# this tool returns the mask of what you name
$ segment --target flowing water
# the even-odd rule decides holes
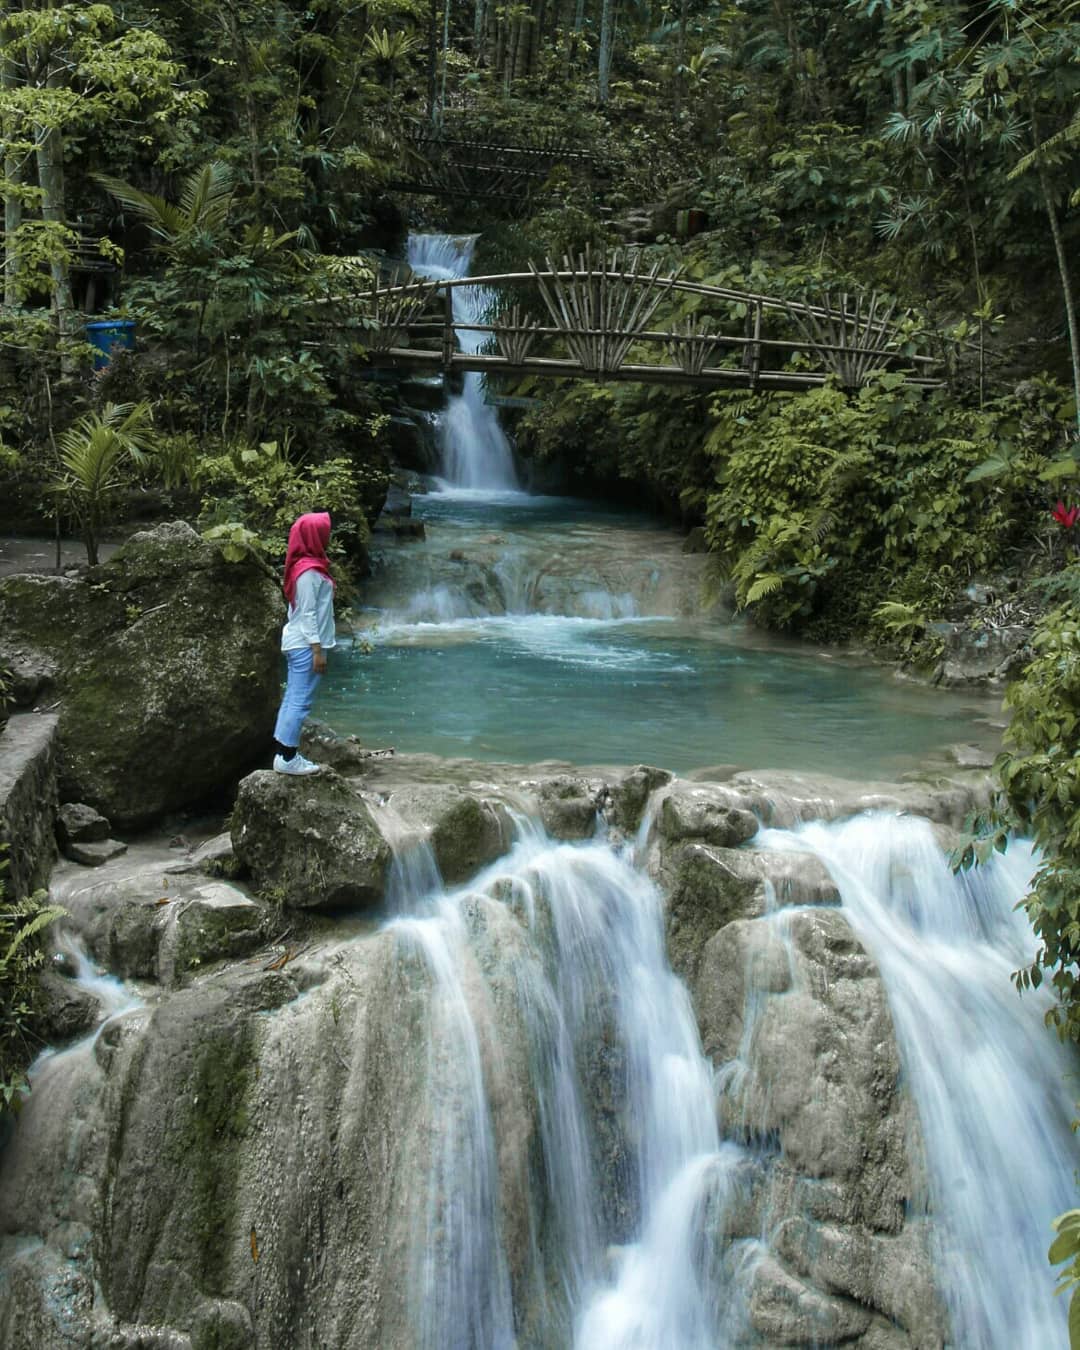
[[[966,741],[996,749],[998,703],[900,683],[877,669],[798,644],[769,641],[725,613],[705,557],[682,554],[680,535],[640,513],[568,498],[531,496],[517,490],[512,451],[478,374],[469,374],[441,417],[442,475],[429,495],[414,497],[414,515],[425,524],[426,540],[377,548],[362,600],[374,650],[342,644],[320,695],[320,711],[334,727],[370,743],[471,758],[525,762],[553,758],[584,764],[647,762],[679,772],[717,764],[830,772],[865,778],[915,768],[949,742]],[[407,258],[416,273],[441,280],[469,274],[475,236],[412,235]],[[461,323],[481,322],[491,300],[480,286],[454,289],[454,314]],[[485,336],[459,327],[462,348],[477,350]]]
[[[438,425],[444,475],[448,482],[465,487],[492,489],[512,489],[518,486],[511,447],[495,416],[485,402],[484,380],[478,372],[467,372],[461,395],[451,395]],[[457,279],[468,275],[477,236],[411,235],[408,244],[408,262],[414,273],[435,280]],[[492,298],[483,287],[458,287],[453,290],[453,314],[458,324],[483,323]],[[457,327],[457,338],[463,351],[477,354],[488,337],[467,327]]]
[[[661,896],[627,852],[616,852],[602,838],[582,845],[556,844],[526,824],[514,850],[465,889],[432,893],[391,926],[404,959],[419,955],[433,985],[427,1072],[437,1141],[415,1234],[416,1344],[426,1347],[576,1346],[577,1350],[709,1350],[737,1346],[746,1333],[749,1290],[766,1238],[725,1245],[718,1236],[726,1208],[741,1203],[746,1176],[772,1162],[760,1149],[720,1138],[716,1095],[734,1090],[753,1053],[755,1004],[746,1006],[743,1047],[716,1078],[702,1053],[692,1007],[665,956]],[[938,1270],[957,1346],[994,1350],[1031,1350],[1065,1344],[1064,1304],[1053,1299],[1045,1255],[1052,1217],[1069,1206],[1074,1158],[1064,1055],[1042,1026],[1043,998],[1017,999],[1008,973],[1030,957],[1031,934],[1012,908],[1034,866],[1030,850],[1020,843],[972,876],[953,878],[927,822],[874,814],[841,824],[759,833],[758,846],[817,853],[838,883],[843,908],[881,969],[928,1154]],[[543,1162],[528,1201],[529,1271],[513,1279],[506,1252],[505,1166],[495,1124],[497,1063],[514,1059],[513,1040],[495,1009],[509,997],[524,1028],[530,1097],[538,1113]],[[486,985],[495,949],[512,973],[501,996]],[[796,910],[778,909],[771,917],[782,937]]]
[[[714,1346],[720,1288],[702,1282],[692,1253],[699,1234],[705,1177],[723,1156],[717,1129],[711,1069],[702,1055],[688,994],[665,961],[660,893],[632,862],[602,842],[558,846],[529,826],[510,855],[464,890],[430,898],[426,912],[392,923],[404,953],[420,953],[434,987],[429,1050],[429,1090],[439,1105],[438,1147],[430,1168],[427,1205],[416,1242],[419,1288],[416,1341],[423,1347],[508,1347],[515,1344],[513,1293],[498,1211],[500,1163],[482,1047],[497,1040],[492,1007],[480,993],[486,924],[500,922],[499,952],[511,967],[511,994],[521,1020],[542,1148],[543,1190],[532,1197],[528,1216],[532,1270],[523,1297],[543,1306],[536,1318],[547,1331],[521,1343],[580,1346],[584,1350],[706,1350]]]
[[[682,554],[680,535],[641,514],[579,500],[443,487],[414,500],[414,515],[425,522],[426,540],[377,547],[362,599],[372,650],[339,646],[319,696],[318,715],[367,744],[470,758],[522,762],[554,758],[585,764],[648,762],[679,772],[715,764],[809,770],[868,778],[916,768],[951,742],[974,742],[994,751],[999,701],[905,684],[877,668],[802,644],[766,639],[723,610],[703,556]]]
[[[1067,1344],[1066,1302],[1049,1296],[1047,1250],[1051,1219],[1075,1204],[1074,1080],[1065,1077],[1072,1064],[1041,1021],[1050,999],[1034,992],[1018,998],[1009,974],[1030,962],[1034,942],[1028,923],[1014,908],[1036,867],[1030,849],[1021,842],[969,874],[953,877],[927,821],[869,815],[839,824],[808,824],[793,835],[763,830],[756,841],[766,846],[813,851],[824,861],[839,887],[844,911],[882,970],[906,1076],[919,1113],[929,1166],[938,1278],[947,1300],[956,1346],[1006,1350],[1041,1350]]]

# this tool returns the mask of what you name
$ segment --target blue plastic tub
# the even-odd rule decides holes
[[[87,323],[85,327],[86,339],[96,350],[93,365],[95,370],[99,370],[108,365],[113,348],[132,349],[135,343],[135,320],[121,319]]]

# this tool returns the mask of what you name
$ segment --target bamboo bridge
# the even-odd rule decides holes
[[[639,253],[627,264],[615,259],[595,260],[588,251],[574,263],[565,258],[562,267],[529,265],[529,271],[442,280],[417,279],[356,293],[366,330],[363,341],[371,368],[421,374],[475,371],[517,379],[539,377],[690,385],[705,389],[804,390],[832,381],[854,391],[883,369],[901,373],[907,385],[938,388],[938,359],[912,350],[912,329],[893,323],[896,303],[877,296],[825,295],[816,303],[784,299],[697,282],[641,268]],[[475,286],[485,291],[484,322],[455,320],[454,291]],[[464,330],[481,335],[474,352],[461,350],[457,335]],[[652,326],[660,305],[685,313],[661,326]]]
[[[551,177],[556,168],[573,179],[593,183],[598,171],[595,158],[589,151],[555,136],[537,137],[527,141],[511,141],[488,136],[454,135],[441,130],[418,130],[409,137],[408,171],[385,186],[392,192],[494,203],[520,212],[553,195]]]

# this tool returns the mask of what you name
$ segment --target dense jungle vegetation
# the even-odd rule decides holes
[[[524,385],[513,391],[540,399],[513,426],[521,454],[584,491],[618,492],[699,527],[737,599],[762,624],[828,640],[860,639],[932,666],[935,621],[963,614],[970,583],[989,580],[1014,617],[1037,624],[1032,665],[1011,692],[1011,749],[1001,762],[1003,815],[963,859],[985,852],[1014,820],[1033,831],[1047,858],[1027,907],[1043,947],[1021,983],[1054,980],[1060,1034],[1080,1040],[1080,565],[1075,561],[1080,468],[1080,348],[1074,276],[1080,228],[1080,0],[472,0],[108,0],[101,3],[21,2],[0,7],[0,124],[3,130],[4,291],[0,322],[0,497],[5,528],[55,521],[82,532],[91,560],[107,522],[132,508],[180,512],[236,549],[280,550],[288,521],[313,505],[332,510],[346,558],[358,569],[391,472],[390,389],[355,378],[364,358],[366,315],[348,296],[388,269],[410,220],[478,232],[493,264],[637,243],[647,259],[699,279],[790,298],[875,289],[897,301],[911,343],[940,357],[944,385],[925,394],[884,373],[853,393],[832,384],[806,394],[703,393],[624,384]],[[416,170],[415,134],[430,130],[532,141],[545,136],[595,153],[596,175],[555,169],[544,194],[512,211],[405,197],[393,185]],[[86,316],[133,319],[138,345],[95,375],[83,328]],[[675,316],[738,325],[738,306],[700,304]],[[679,227],[690,210],[706,225],[691,238]]]

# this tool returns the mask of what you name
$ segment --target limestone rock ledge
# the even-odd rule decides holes
[[[791,825],[802,815],[855,814],[857,809],[907,809],[936,821],[951,820],[982,780],[864,788],[779,775],[737,775],[724,785],[673,783],[657,805],[648,865],[665,895],[668,948],[673,967],[687,982],[706,1054],[718,1075],[718,1114],[724,1138],[753,1148],[756,1160],[741,1179],[741,1201],[730,1203],[731,1178],[718,1178],[716,1201],[706,1206],[705,1229],[711,1244],[757,1246],[746,1310],[754,1346],[857,1346],[867,1350],[940,1350],[947,1342],[947,1322],[934,1280],[920,1125],[904,1086],[883,981],[839,906],[837,889],[816,855],[754,849],[740,814],[748,809]]]
[[[423,1175],[440,1139],[432,1111],[463,1111],[462,1096],[427,1096],[428,1077],[454,1065],[433,973],[409,926],[344,928],[338,916],[281,912],[274,903],[197,872],[114,860],[107,877],[82,872],[62,899],[99,960],[115,971],[158,982],[144,1002],[50,1061],[0,1162],[0,1344],[22,1350],[110,1344],[120,1350],[256,1350],[259,1346],[404,1347],[412,1342],[411,1216],[423,1211]],[[330,770],[304,780],[258,771],[243,781],[232,820],[232,849],[256,888],[294,910],[373,909],[387,893],[395,846],[427,841],[447,877],[467,881],[505,848],[515,805],[574,839],[601,817],[624,837],[648,831],[647,864],[665,894],[670,959],[690,990],[704,1048],[717,1071],[717,1110],[726,1140],[747,1159],[734,1183],[718,1171],[701,1213],[710,1249],[754,1252],[744,1350],[787,1345],[852,1350],[940,1350],[947,1340],[931,1267],[920,1144],[878,971],[836,906],[836,888],[815,858],[754,848],[755,823],[889,806],[952,822],[981,791],[981,774],[873,788],[788,775],[730,775],[721,783],[685,782],[643,767],[625,773],[434,764],[401,756],[349,778]],[[464,982],[489,1098],[508,1262],[525,1315],[539,1316],[525,1275],[535,1246],[528,1199],[539,1155],[540,1106],[531,1079],[532,1038],[517,985],[537,957],[495,886],[461,905],[469,977]],[[588,1078],[604,1119],[621,1078],[597,1018]],[[287,960],[243,960],[284,925],[306,930]]]

